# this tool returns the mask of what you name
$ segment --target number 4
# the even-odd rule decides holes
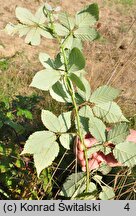
[[[124,208],[125,210],[129,211],[130,210],[129,203],[127,203]]]

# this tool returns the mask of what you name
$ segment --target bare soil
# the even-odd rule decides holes
[[[134,115],[136,112],[136,36],[136,0],[132,5],[119,3],[120,1],[97,0],[93,1],[89,0],[61,0],[53,1],[49,1],[54,5],[60,5],[63,9],[68,11],[71,14],[73,14],[85,5],[95,2],[99,3],[100,11],[99,30],[102,36],[100,40],[93,43],[85,43],[84,50],[86,54],[87,64],[86,68],[88,72],[88,78],[93,89],[103,84],[109,84],[122,90],[121,96],[118,100],[119,104],[121,105],[124,112],[128,115]],[[16,36],[12,37],[7,35],[3,30],[7,23],[11,22],[16,24],[15,11],[16,6],[26,7],[34,12],[38,6],[45,1],[40,0],[0,0],[0,59],[7,58],[12,58],[11,65],[7,72],[9,79],[12,80],[25,77],[26,81],[16,91],[21,94],[27,94],[32,93],[33,90],[28,87],[29,80],[35,72],[41,68],[38,59],[38,52],[46,52],[53,56],[55,52],[54,46],[56,46],[55,42],[44,39],[39,47],[33,47],[24,43],[23,39]],[[7,81],[3,80],[3,72],[0,73],[1,79],[0,83],[10,91],[11,84],[6,85]]]

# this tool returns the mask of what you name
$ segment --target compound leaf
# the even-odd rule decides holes
[[[37,11],[35,15],[33,15],[30,11],[25,8],[19,7],[16,8],[16,16],[21,23],[15,26],[14,28],[15,30],[10,33],[14,32],[15,33],[19,32],[19,36],[21,37],[25,35],[26,35],[25,41],[26,43],[30,43],[32,45],[39,45],[41,40],[41,36],[47,37],[48,38],[52,38],[52,36],[48,30],[46,28],[44,29],[41,27],[45,22],[46,19],[43,12],[43,6],[37,10]]]

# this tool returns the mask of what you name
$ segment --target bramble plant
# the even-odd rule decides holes
[[[114,199],[115,195],[114,190],[102,181],[102,176],[97,174],[98,171],[104,175],[108,174],[111,170],[110,163],[100,157],[101,155],[114,157],[114,161],[118,162],[118,165],[132,167],[136,164],[136,144],[131,141],[126,141],[129,131],[127,123],[128,121],[123,114],[120,108],[114,100],[119,96],[120,91],[112,87],[105,85],[98,88],[92,93],[88,80],[85,77],[86,73],[85,68],[85,58],[81,48],[84,41],[93,41],[101,37],[95,28],[95,25],[99,19],[99,12],[98,5],[94,3],[84,8],[80,11],[76,13],[75,17],[71,17],[68,13],[59,11],[61,7],[53,8],[46,3],[37,10],[34,16],[28,9],[16,7],[16,16],[19,21],[18,25],[8,24],[6,28],[7,32],[12,35],[18,32],[20,37],[25,36],[25,42],[34,45],[39,45],[41,41],[41,36],[50,39],[54,39],[58,42],[60,50],[53,60],[47,53],[39,53],[39,59],[42,64],[44,69],[36,73],[30,85],[31,86],[45,91],[49,91],[51,97],[57,101],[69,105],[67,112],[63,112],[58,117],[48,110],[42,110],[41,118],[46,130],[33,133],[26,142],[24,149],[21,155],[26,154],[33,154],[34,161],[38,176],[40,175],[41,171],[51,165],[59,153],[59,145],[62,145],[66,150],[75,149],[79,162],[84,162],[84,172],[75,172],[68,177],[61,190],[60,195],[73,199]],[[102,162],[94,166],[90,165],[90,159],[97,158],[97,162]],[[111,124],[115,124],[111,130],[106,129],[105,123]],[[89,139],[95,139],[92,145],[87,145],[87,135]],[[72,123],[73,119],[75,123],[73,128]],[[77,167],[77,159],[76,161],[76,169]],[[98,196],[98,191],[100,192]]]

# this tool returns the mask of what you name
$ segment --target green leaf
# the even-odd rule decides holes
[[[88,192],[84,192],[78,195],[79,196],[74,197],[74,200],[96,200],[97,199],[96,196],[96,192],[91,192],[93,193]]]
[[[112,152],[112,149],[108,146],[101,149],[101,151],[106,155],[107,155]]]
[[[43,12],[43,6],[42,6],[40,7],[39,7],[35,14],[35,18],[37,23],[39,24],[43,24],[46,20],[46,18]]]
[[[39,176],[42,170],[51,165],[54,160],[57,156],[59,152],[59,146],[57,142],[55,142],[51,144],[47,143],[47,145],[45,149],[43,149],[45,150],[37,154],[34,154],[34,161],[38,176]]]
[[[44,5],[45,8],[49,11],[53,11],[53,9],[51,5],[46,2]],[[45,12],[46,12],[46,11],[45,10]]]
[[[90,119],[89,124],[89,130],[91,134],[95,137],[97,141],[104,142],[106,141],[106,137],[105,133],[106,131],[106,127],[104,123],[99,119],[95,117],[94,117]]]
[[[110,123],[114,123],[121,122],[123,121],[128,122],[128,121],[124,116],[122,113],[122,112],[119,106],[114,102],[109,102],[107,103],[100,103],[95,105],[93,109],[94,112],[97,117],[102,118],[105,122]]]
[[[74,37],[73,39],[73,35],[70,34],[66,39],[64,39],[63,45],[65,49],[66,49],[66,48],[71,50],[72,49],[73,41]]]
[[[97,190],[97,189],[96,185],[92,182],[89,183],[88,192],[90,192],[91,193]]]
[[[85,173],[81,172],[77,173],[74,173],[69,176],[68,177],[66,180],[66,181],[63,185],[62,189],[60,193],[61,196],[70,197],[72,197],[78,187],[79,187],[78,193],[80,194],[81,193],[85,190]]]
[[[75,25],[75,20],[71,17],[65,12],[59,14],[59,19],[60,23],[64,26],[69,30],[73,30],[73,29]]]
[[[25,109],[18,108],[17,115],[18,116],[24,116],[28,119],[31,119],[32,121],[33,117],[32,114],[29,110]],[[12,117],[12,116],[11,115],[11,117]]]
[[[0,129],[3,125],[3,122],[1,120],[0,123]]]
[[[96,142],[96,144],[91,147],[91,148],[87,150],[87,157],[90,158],[90,154],[91,156],[94,152],[95,153],[99,151],[102,151],[104,147],[103,146],[102,144],[97,144]]]
[[[81,51],[77,48],[73,48],[70,54],[69,59],[69,63],[68,67],[70,73],[71,72],[82,70],[85,66],[85,59]]]
[[[71,103],[71,97],[68,92],[65,86],[63,81],[59,81],[55,83],[49,91],[50,91],[50,95],[51,95],[53,99],[57,100],[55,101],[66,103],[66,102]]]
[[[15,33],[19,32],[17,33],[19,33],[19,37],[23,37],[23,36],[27,35],[28,31],[29,33],[30,28],[28,26],[20,24],[17,24],[15,27]],[[31,43],[32,45],[34,44],[32,43]],[[26,42],[26,41],[25,40],[25,42]],[[38,43],[39,43],[39,42],[38,41]]]
[[[74,199],[79,200],[96,200],[96,196],[97,190],[96,185],[92,182],[89,183],[88,192],[84,192],[75,197]]]
[[[83,106],[79,111],[79,116],[85,117],[90,119],[91,118],[93,117],[93,113],[91,108],[87,105]]]
[[[98,32],[93,28],[85,27],[82,27],[78,28],[76,31],[75,29],[74,35],[75,37],[82,40],[83,41],[92,41],[98,39],[100,37]]]
[[[45,27],[43,28],[45,29],[40,28],[39,31],[39,32],[41,35],[42,36],[47,38],[48,39],[53,39],[54,38],[52,34],[51,33],[50,29]]]
[[[77,105],[82,105],[80,104],[84,103],[84,101],[81,97],[76,91],[75,94],[75,98]]]
[[[13,115],[12,111],[10,111],[6,113],[6,115],[10,120],[14,120],[15,118],[14,113]],[[27,111],[27,110],[26,109],[26,111]],[[29,111],[28,110],[28,112],[29,112]]]
[[[25,131],[23,126],[22,125],[12,121],[13,120],[7,119],[9,120],[5,120],[4,123],[4,124],[9,126],[15,130],[18,134],[21,134],[25,132],[23,131]]]
[[[88,6],[81,11],[76,14],[76,25],[78,25],[80,27],[84,27],[88,26],[93,25],[99,20],[99,12],[98,5],[96,4],[92,4]]]
[[[47,70],[42,70],[36,73],[36,74],[33,79],[31,84],[30,85],[30,86],[35,87],[39,89],[47,91],[60,79],[61,75],[61,73],[59,71],[51,69],[45,69]]]
[[[24,154],[28,154],[26,153],[33,154],[37,154],[44,151],[47,147],[48,145],[52,145],[55,142],[56,138],[55,134],[49,131],[38,131],[36,132],[29,136],[29,137],[25,144],[24,149],[21,154],[21,155]]]
[[[97,175],[95,175],[92,177],[95,182],[97,182],[101,187],[102,177],[102,176],[95,174]]]
[[[43,66],[48,69],[54,69],[54,62],[53,61],[48,54],[44,53],[40,53],[39,55],[39,59]]]
[[[80,91],[85,91],[85,87],[80,77],[79,77],[75,74],[74,73],[70,73],[69,77],[71,81],[73,81],[75,84],[77,88],[78,86],[78,88],[82,90]]]
[[[21,23],[28,25],[32,25],[37,21],[33,14],[27,9],[22,7],[17,7],[15,12],[16,14],[16,16]]]
[[[39,55],[39,59],[43,66],[48,69],[57,69],[61,68],[62,69],[61,67],[63,66],[61,61],[60,54],[61,53],[57,54],[57,57],[56,55],[55,60],[52,60],[50,56],[48,54],[44,53],[40,53]]]
[[[67,112],[65,112],[61,114],[58,118],[59,121],[61,126],[60,132],[66,132],[70,129],[71,125],[71,111]]]
[[[40,45],[40,41],[41,39],[39,29],[38,27],[33,27],[33,28],[29,30],[27,34],[25,39],[25,43],[29,43],[28,44],[30,43],[32,45],[36,45],[34,46]]]
[[[88,126],[89,122],[88,124],[89,120],[89,119],[82,116],[80,116],[80,130],[81,130],[83,135],[87,135],[85,134],[89,132],[89,127]],[[76,119],[75,122],[76,128],[78,128]]]
[[[58,53],[56,56],[54,61],[54,65],[55,69],[59,69],[59,67],[62,71],[63,70],[63,66],[65,71],[65,67],[64,66],[61,61],[61,53]]]
[[[5,26],[4,31],[5,33],[12,36],[16,33],[17,33],[16,25],[12,24],[13,23],[9,23]]]
[[[70,146],[73,141],[73,135],[71,134],[65,133],[67,134],[62,134],[59,139],[60,139],[60,142],[63,147],[69,150],[70,148]]]
[[[16,25],[15,28],[14,33],[19,32],[19,36],[21,37],[25,35],[26,35],[25,41],[26,43],[30,43],[32,45],[39,45],[41,40],[41,35],[48,38],[52,38],[52,36],[48,30],[46,29],[43,30],[40,26],[42,26],[45,22],[46,19],[43,13],[43,6],[37,10],[37,11],[35,15],[33,15],[30,11],[25,8],[19,7],[16,8],[16,16],[21,23],[21,24]]]
[[[119,90],[109,86],[103,85],[105,86],[102,86],[96,89],[92,94],[90,100],[90,102],[95,103],[103,103],[107,102],[112,101],[118,96],[120,92]]]
[[[55,23],[54,25],[55,31],[57,34],[57,35],[62,36],[67,36],[69,34],[69,30],[60,24],[59,23]]]
[[[107,175],[112,169],[107,163],[104,162],[103,161],[98,169],[98,171],[102,173],[103,175]]]
[[[89,101],[90,95],[91,97],[91,93],[90,82],[89,84],[88,80],[84,77],[79,78],[81,79],[84,85],[85,89],[85,91],[79,90],[81,89],[77,89],[77,93],[85,100],[83,101]]]
[[[126,140],[126,138],[129,134],[129,129],[127,124],[125,123],[120,123],[122,124],[118,124],[113,127],[112,130],[111,129],[108,133],[107,140],[112,143],[114,144],[118,144]]]
[[[81,79],[83,78],[83,76],[87,75],[87,73],[83,68],[82,70],[71,72],[74,73],[76,75]]]
[[[60,122],[58,118],[51,112],[47,110],[42,110],[41,118],[43,123],[47,129],[48,128],[50,131],[57,132],[61,132],[61,127],[62,127]]]
[[[26,118],[32,120],[33,118],[33,117],[32,113],[28,110],[24,110],[24,114]]]
[[[114,200],[115,194],[113,188],[105,186],[102,187],[102,192],[100,192],[99,197],[101,200]]]
[[[120,162],[125,166],[132,167],[136,165],[136,143],[132,142],[125,141],[125,142],[117,144],[114,149],[113,152],[114,155],[116,159]]]
[[[83,106],[79,111],[79,115],[81,126],[80,124],[82,132],[84,134],[85,134],[89,132],[89,118],[90,120],[93,116],[92,109],[87,105],[85,106]],[[77,129],[77,124],[75,121],[76,127]]]
[[[77,38],[73,38],[73,43],[71,49],[76,48],[77,48],[82,51],[83,48],[81,39]]]

